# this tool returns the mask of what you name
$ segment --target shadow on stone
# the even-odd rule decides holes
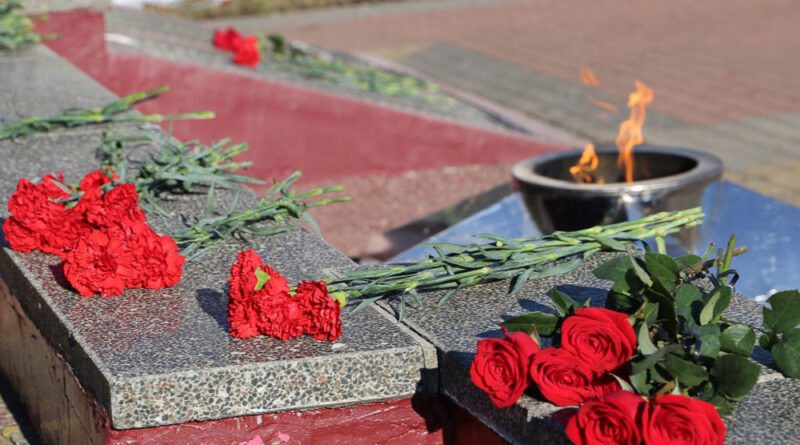
[[[555,314],[556,312],[554,309],[539,302],[534,300],[529,300],[520,300],[519,303],[520,307],[529,312],[539,311],[547,313],[551,313]],[[510,319],[516,317],[509,315],[503,315],[502,318],[506,321]]]
[[[227,303],[226,299],[220,291],[216,289],[211,289],[205,288],[196,290],[196,298],[199,306],[202,310],[213,318],[226,332],[228,328],[227,313]]]
[[[587,299],[591,298],[591,307],[602,307],[604,306],[608,290],[606,289],[573,285],[559,285],[558,290],[568,295],[579,304],[583,304]]]
[[[48,265],[49,269],[50,269],[54,279],[58,285],[65,289],[70,290],[74,290],[65,277],[63,267],[63,263],[57,263],[59,264]]]
[[[441,430],[443,444],[448,445],[452,444],[487,445],[504,444],[505,442],[480,421],[459,406],[447,397],[443,396],[436,396],[429,394],[417,393],[411,398],[412,409],[424,419],[429,433],[434,433]]]

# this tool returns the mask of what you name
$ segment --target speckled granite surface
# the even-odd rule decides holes
[[[435,367],[433,348],[376,308],[343,318],[343,336],[335,342],[318,341],[308,337],[287,341],[258,338],[242,340],[229,337],[226,319],[226,287],[228,274],[236,253],[248,247],[238,242],[226,243],[201,260],[185,266],[183,280],[175,287],[157,291],[129,290],[120,298],[83,298],[67,288],[59,268],[59,258],[39,253],[21,254],[9,250],[2,239],[0,274],[53,348],[64,358],[85,388],[93,394],[109,414],[114,428],[126,429],[278,411],[330,406],[413,395],[427,367]],[[11,119],[19,115],[46,114],[66,106],[95,106],[112,100],[114,96],[40,45],[15,56],[0,56],[0,119]],[[62,170],[67,181],[77,183],[84,174],[98,167],[93,158],[104,128],[95,126],[31,136],[20,140],[0,142],[0,217],[8,217],[6,203],[20,177],[36,180],[46,173]],[[297,225],[288,232],[254,241],[252,247],[290,280],[325,275],[329,269],[354,267],[349,259]],[[204,195],[176,197],[165,208],[189,216],[200,216],[205,210]],[[231,202],[231,194],[217,194],[218,205],[223,209]],[[155,217],[150,223],[161,232],[167,227]],[[154,149],[143,143],[140,156]],[[245,193],[243,205],[256,197]],[[124,132],[135,127],[128,125],[117,127]]]
[[[513,443],[559,444],[568,443],[559,420],[559,408],[525,394],[515,405],[502,409],[495,407],[486,395],[470,381],[469,368],[475,354],[477,340],[490,337],[502,337],[498,322],[532,311],[538,310],[555,313],[555,308],[546,293],[556,286],[579,302],[591,297],[593,306],[602,306],[610,283],[593,277],[591,271],[614,254],[597,254],[587,260],[581,268],[566,275],[528,281],[516,297],[508,298],[510,280],[468,288],[455,295],[440,310],[433,307],[443,293],[439,292],[423,294],[424,308],[408,308],[404,320],[406,324],[436,346],[439,353],[439,368],[442,391],[506,439]],[[764,368],[759,389],[749,396],[742,409],[751,411],[757,405],[783,407],[781,399],[791,403],[784,408],[797,411],[800,399],[797,391],[781,386],[788,381],[772,369]],[[761,325],[761,305],[741,296],[736,296],[725,314],[729,319]],[[757,443],[790,443],[798,433],[788,426],[797,418],[787,418],[774,421],[776,428],[770,432],[772,438],[781,438],[785,441],[766,440]],[[739,436],[739,425],[728,436],[728,443],[741,443],[756,435]],[[771,364],[765,351],[757,346],[756,359],[767,366]],[[739,414],[725,421],[730,425],[738,422]],[[384,306],[394,311],[397,307],[397,301]],[[782,394],[771,401],[775,391]],[[758,421],[754,419],[749,421],[752,428]]]

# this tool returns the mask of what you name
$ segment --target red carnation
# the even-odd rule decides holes
[[[652,444],[723,445],[726,434],[726,428],[714,406],[710,403],[685,396],[668,394],[653,398],[646,407],[642,417],[642,430],[645,443]]]
[[[146,221],[146,217],[144,213],[138,206],[138,196],[135,185],[128,183],[123,183],[103,194],[102,204],[98,201],[90,201],[86,213],[85,217],[88,222],[100,227],[107,227],[113,224],[132,225]]]
[[[135,280],[140,272],[135,267],[135,259],[122,240],[113,237],[102,230],[94,230],[85,237],[80,239],[75,247],[66,254],[63,261],[64,274],[72,286],[83,296],[91,296],[97,293],[104,297],[121,295],[128,282]]]
[[[120,178],[112,170],[101,169],[89,173],[80,181],[79,190],[84,192],[98,188]]]
[[[627,364],[636,348],[636,336],[626,314],[602,308],[580,308],[562,324],[560,347],[572,353],[583,361],[596,373],[614,372],[618,368]]]
[[[296,298],[300,300],[302,305],[304,314],[308,322],[306,332],[311,335],[316,339],[333,341],[337,339],[342,335],[341,320],[340,316],[341,312],[341,305],[330,297],[327,290],[325,282],[321,281],[305,281],[298,284],[297,289]]]
[[[221,49],[231,51],[235,51],[243,38],[234,28],[229,28],[225,31],[218,30],[214,30],[213,45]]]
[[[514,332],[510,334],[503,328],[505,339],[498,339],[492,338],[480,340],[477,345],[477,352],[470,369],[470,375],[473,383],[487,393],[494,404],[501,408],[509,406],[515,403],[526,389],[530,380],[528,371],[531,359],[539,350],[539,346],[530,335],[523,332]]]
[[[256,300],[265,298],[264,296],[278,296],[289,293],[288,281],[276,271],[265,265],[260,257],[254,250],[251,249],[237,254],[237,262],[232,265],[229,283],[228,319],[232,336],[239,338],[246,338],[255,336],[259,334],[258,310]],[[258,283],[257,270],[263,270],[269,278],[260,292],[255,290]],[[257,298],[256,293],[262,294]]]
[[[52,200],[67,198],[71,196],[54,184],[53,180],[63,181],[62,174],[57,178],[47,175],[36,185],[25,179],[21,179],[18,183],[17,189],[8,202],[8,209],[12,215],[4,224],[4,232],[11,248],[16,251],[27,252],[38,249],[46,253],[60,255],[73,246],[79,236],[69,229],[74,225],[80,226],[79,222],[72,215],[67,212],[65,205],[54,202]]]
[[[307,325],[307,320],[304,316],[303,306],[299,299],[291,296],[288,292],[281,292],[271,295],[265,288],[259,291],[254,297],[257,317],[257,326],[260,333],[275,338],[284,340],[299,337],[303,334]]]
[[[3,225],[3,231],[6,239],[13,250],[20,252],[28,252],[42,248],[42,240],[40,235],[21,224],[13,216],[6,219]]]
[[[255,336],[259,334],[256,322],[256,310],[253,302],[253,298],[258,280],[255,271],[263,266],[262,260],[254,250],[251,249],[237,254],[237,262],[232,265],[229,280],[228,319],[232,336],[239,338],[246,338]]]
[[[172,238],[166,235],[159,236],[143,223],[137,223],[141,228],[138,236],[128,241],[134,258],[134,265],[139,272],[137,278],[128,283],[128,287],[144,287],[150,289],[156,289],[174,286],[180,281],[182,274],[182,269],[185,259],[179,252],[179,248]]]
[[[552,347],[543,350],[535,355],[530,368],[531,377],[544,397],[551,402],[558,406],[580,405],[585,401],[603,394],[621,389],[620,385],[609,375],[605,375],[597,379],[592,369],[570,352],[561,348]]]
[[[235,49],[234,63],[247,66],[254,67],[258,65],[261,59],[261,55],[258,40],[255,36],[243,38]]]
[[[566,429],[567,436],[575,445],[605,444],[638,445],[642,442],[642,437],[639,427],[642,412],[646,403],[641,396],[629,391],[617,391],[605,395],[595,400],[587,401],[568,422]]]

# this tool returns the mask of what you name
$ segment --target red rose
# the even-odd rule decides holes
[[[571,352],[582,360],[594,371],[599,374],[607,372],[613,372],[629,362],[636,348],[636,336],[626,314],[602,308],[581,308],[563,322],[561,329],[561,348]]]
[[[185,263],[185,258],[180,255],[178,246],[170,236],[159,236],[143,223],[136,223],[141,227],[138,231],[139,235],[127,241],[134,257],[134,266],[139,272],[135,280],[128,283],[128,287],[144,287],[150,289],[157,289],[174,286],[180,281],[182,274],[182,268]]]
[[[325,282],[321,281],[305,281],[297,285],[296,298],[300,301],[302,306],[304,315],[307,321],[306,333],[310,334],[316,339],[333,341],[337,339],[342,335],[341,320],[341,307],[339,303],[331,298],[328,293]]]
[[[500,408],[509,406],[515,403],[526,389],[529,383],[528,371],[531,359],[539,350],[539,345],[527,334],[523,332],[515,332],[509,333],[503,328],[505,339],[497,339],[493,338],[480,340],[477,344],[477,354],[473,361],[470,372],[472,382],[488,394],[493,403]]]
[[[726,434],[726,428],[714,406],[707,402],[680,395],[667,394],[657,397],[651,400],[645,408],[642,419],[642,431],[645,442],[649,444],[669,445],[674,444],[697,445],[705,444],[723,445]]]
[[[283,340],[299,337],[304,333],[307,324],[302,305],[299,299],[293,297],[287,292],[280,292],[276,294],[271,294],[263,289],[255,295],[255,302],[258,331],[265,335]]]
[[[134,264],[134,257],[126,247],[123,241],[111,236],[103,230],[94,230],[85,237],[80,239],[75,248],[69,251],[63,259],[64,274],[71,285],[83,296],[91,296],[97,293],[104,297],[121,295],[127,283],[137,278],[139,273]]]
[[[543,350],[535,355],[530,368],[531,377],[544,397],[551,402],[558,406],[579,405],[588,399],[621,389],[620,385],[609,374],[597,379],[592,369],[570,352],[564,349],[552,347]]]
[[[247,66],[254,67],[258,65],[261,59],[261,55],[257,37],[252,37],[243,38],[235,50],[234,63]]]
[[[618,391],[604,395],[598,399],[588,401],[580,407],[576,415],[571,418],[566,428],[567,437],[576,445],[602,444],[639,445],[642,439],[639,427],[643,407],[646,403],[641,396],[629,391]]]
[[[242,39],[242,37],[234,28],[229,28],[225,31],[215,30],[213,40],[214,46],[224,50],[235,51]]]

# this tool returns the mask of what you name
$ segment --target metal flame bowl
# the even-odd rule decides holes
[[[592,173],[596,179],[604,178],[605,184],[577,184],[569,172],[569,167],[577,163],[582,151],[561,152],[528,159],[517,163],[512,170],[514,187],[520,191],[525,204],[532,218],[542,233],[547,234],[560,230],[578,230],[594,226],[626,221],[661,211],[685,209],[699,205],[705,188],[722,177],[723,165],[719,158],[705,153],[685,149],[649,146],[637,146],[634,151],[635,168],[633,183],[624,183],[624,175],[617,167],[617,147],[601,147],[596,149],[599,160],[598,170]]]

